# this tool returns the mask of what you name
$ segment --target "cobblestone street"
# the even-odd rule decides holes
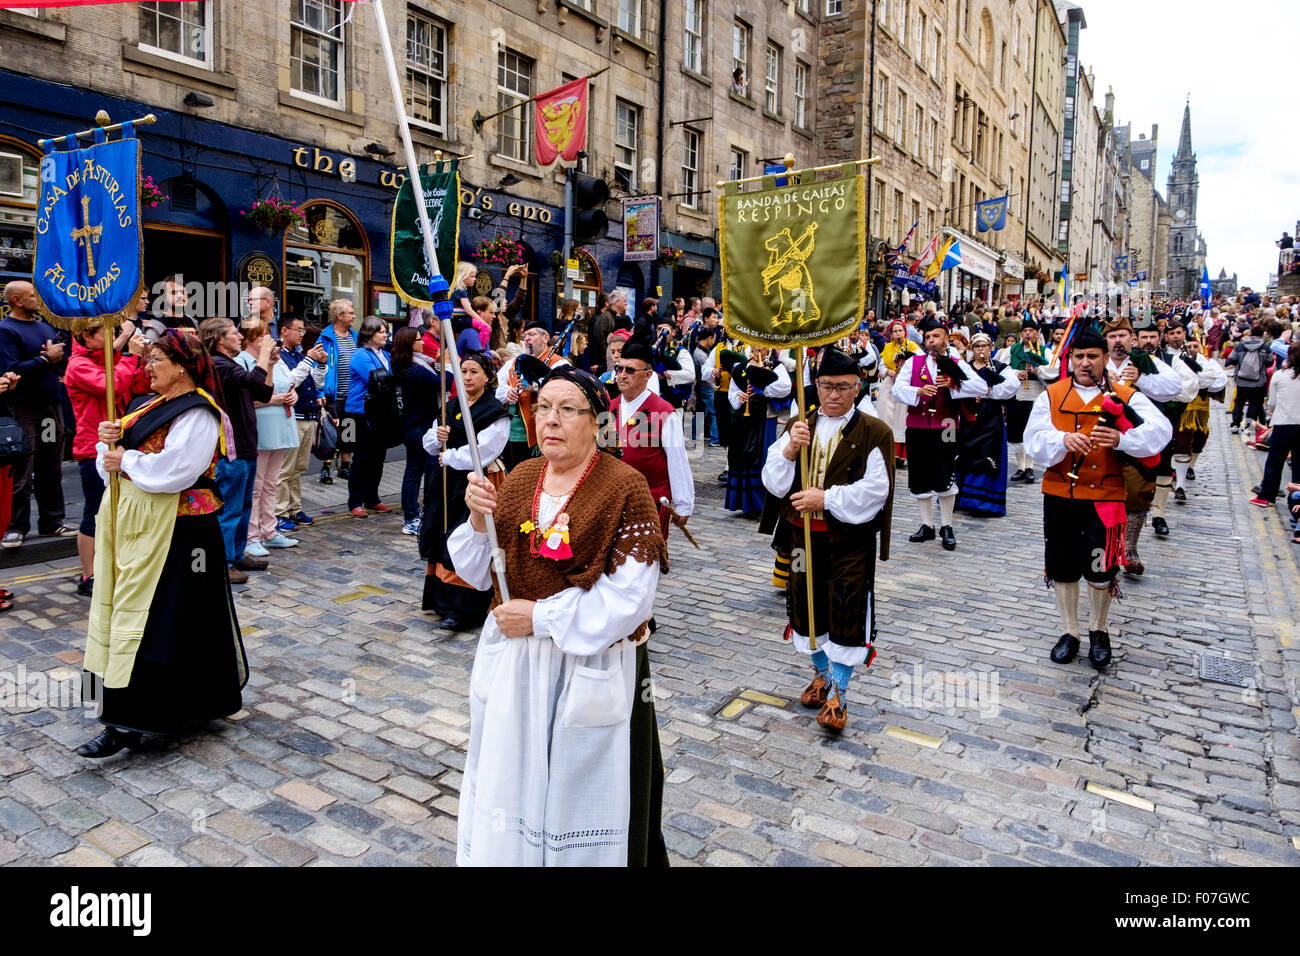
[[[660,582],[651,657],[667,774],[663,827],[675,865],[1043,864],[1048,865],[1300,865],[1300,738],[1297,733],[1296,557],[1282,513],[1245,504],[1263,462],[1231,436],[1217,404],[1211,439],[1184,507],[1169,503],[1170,538],[1143,534],[1144,579],[1126,579],[1110,619],[1116,662],[1100,677],[1082,660],[1060,668],[1046,658],[1059,633],[1055,602],[1042,583],[1041,495],[1036,487],[1013,486],[1006,519],[957,519],[955,553],[905,541],[918,522],[915,504],[901,493],[895,507],[893,558],[877,568],[879,656],[850,686],[848,730],[839,739],[825,734],[796,699],[809,677],[793,648],[782,641],[783,597],[770,584],[772,551],[753,523],[721,510],[722,449],[692,459],[700,500],[690,526],[704,547],[697,552],[674,530],[671,574]],[[271,568],[235,591],[251,669],[242,712],[202,733],[93,763],[70,752],[99,726],[80,709],[20,700],[0,717],[0,863],[72,865],[452,865],[468,720],[467,685],[477,634],[444,635],[419,608],[423,567],[397,513],[360,520],[334,513],[297,533],[301,546],[273,553]],[[8,570],[0,583],[18,592],[15,609],[1,618],[0,673],[72,680],[79,673],[88,602],[73,592],[71,561]],[[1254,687],[1203,680],[1200,657],[1209,654],[1252,664]],[[393,503],[401,464],[388,464],[384,487]]]

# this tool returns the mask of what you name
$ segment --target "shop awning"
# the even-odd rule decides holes
[[[969,274],[990,282],[996,281],[999,255],[993,250],[983,245],[959,230],[948,228],[944,231],[957,238],[961,247],[962,261],[956,268]]]

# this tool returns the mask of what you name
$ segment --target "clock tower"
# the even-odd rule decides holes
[[[1190,124],[1190,101],[1185,107],[1177,153],[1173,157],[1167,185],[1167,197],[1171,220],[1169,232],[1168,269],[1171,274],[1166,289],[1172,296],[1185,299],[1197,296],[1205,261],[1205,242],[1198,232],[1196,222],[1198,190],[1198,180],[1195,155],[1192,150]]]

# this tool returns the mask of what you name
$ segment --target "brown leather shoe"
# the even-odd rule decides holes
[[[803,706],[809,708],[819,708],[825,704],[830,690],[830,685],[814,667],[815,675],[814,679],[802,693],[800,700]]]
[[[238,584],[247,583],[249,579],[249,575],[244,571],[234,566],[228,566],[228,579],[231,584]]]
[[[234,567],[246,571],[257,571],[266,570],[269,566],[269,559],[265,557],[257,557],[250,555],[246,555],[234,563]]]
[[[837,692],[828,699],[817,716],[817,722],[828,729],[840,732],[845,728],[847,721],[847,708]]]

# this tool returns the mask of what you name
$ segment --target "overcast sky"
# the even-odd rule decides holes
[[[1157,187],[1164,196],[1172,157],[1177,148],[1184,106],[1190,92],[1192,141],[1199,172],[1198,226],[1207,241],[1209,274],[1216,279],[1221,268],[1238,275],[1239,283],[1262,291],[1277,262],[1276,240],[1284,229],[1294,235],[1300,212],[1300,157],[1297,153],[1295,90],[1300,81],[1295,65],[1296,38],[1300,35],[1300,4],[1293,0],[1241,0],[1228,4],[1199,0],[1077,0],[1088,23],[1080,38],[1080,61],[1094,75],[1097,104],[1103,106],[1107,85],[1115,89],[1117,126],[1131,122],[1133,138],[1159,124]]]

